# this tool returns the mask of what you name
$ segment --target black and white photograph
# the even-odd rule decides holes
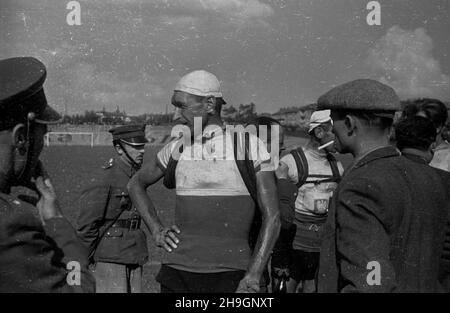
[[[282,297],[293,304],[303,299],[280,294],[391,293],[450,293],[450,0],[437,0],[0,0],[0,293],[159,293],[169,311],[274,310]]]

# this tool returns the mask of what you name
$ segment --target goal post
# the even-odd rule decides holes
[[[55,145],[90,145],[92,148],[94,145],[94,133],[90,132],[48,132],[45,136],[45,142],[46,146]]]

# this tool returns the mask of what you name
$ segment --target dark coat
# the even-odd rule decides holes
[[[442,287],[438,280],[441,256],[445,235],[445,228],[449,209],[448,186],[444,185],[441,174],[427,165],[412,161],[400,155],[394,147],[385,147],[372,152],[359,161],[346,173],[336,191],[330,208],[328,220],[325,226],[319,273],[319,292],[431,292],[442,291]],[[368,283],[374,268],[374,260],[380,265],[381,285]]]
[[[79,200],[78,235],[93,256],[93,262],[102,262],[122,264],[135,264],[142,265],[146,263],[148,259],[148,254],[147,243],[145,234],[141,229],[133,230],[122,227],[109,227],[116,220],[140,219],[140,215],[132,205],[127,188],[127,183],[135,172],[133,168],[119,159],[118,161],[111,160],[109,164],[104,168],[100,183],[90,187],[83,192]]]
[[[64,218],[53,218],[46,221],[45,226],[42,225],[36,208],[32,205],[8,195],[0,193],[0,293],[7,292],[95,292],[95,282],[87,267],[87,251],[77,237],[72,225]],[[65,266],[71,261],[79,262],[81,273],[80,286],[70,286],[66,280],[68,272]]]

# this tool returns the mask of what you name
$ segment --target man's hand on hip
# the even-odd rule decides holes
[[[171,252],[178,247],[178,243],[180,242],[176,235],[180,233],[181,232],[177,226],[174,225],[170,227],[161,227],[158,231],[153,234],[153,237],[155,241],[157,246],[160,247],[164,248],[166,251]]]

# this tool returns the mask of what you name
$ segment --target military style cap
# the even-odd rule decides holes
[[[377,116],[393,118],[395,111],[400,111],[400,100],[395,91],[390,87],[377,81],[369,79],[358,79],[336,87],[329,91],[318,99],[318,110],[331,109],[356,110],[363,111],[369,111]]]
[[[12,127],[18,123],[27,121],[27,119],[38,123],[49,124],[60,122],[61,116],[55,110],[48,106],[43,87],[47,72],[43,63],[32,57],[17,57],[0,60],[0,129],[6,129]]]
[[[114,140],[120,140],[127,144],[135,146],[142,145],[149,142],[148,141],[145,136],[145,125],[128,125],[124,126],[121,126],[110,129],[109,131],[112,135]]]

